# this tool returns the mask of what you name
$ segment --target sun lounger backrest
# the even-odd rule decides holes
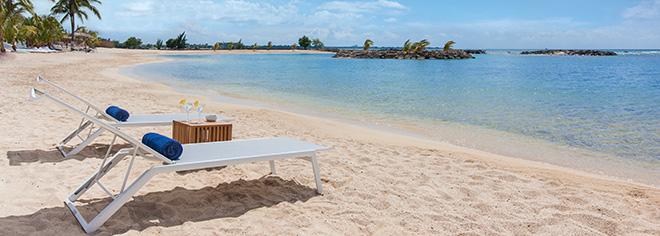
[[[113,117],[109,115],[103,110],[95,106],[89,102],[82,98],[59,86],[56,84],[39,76],[37,76],[37,82],[45,82],[50,85],[70,95],[91,108],[100,114],[106,119],[117,122],[120,122]]]
[[[100,120],[93,116],[70,105],[48,94],[32,88],[30,94],[30,99],[35,100],[46,97],[68,109],[76,114],[80,115],[104,129],[116,135],[139,148],[139,149],[151,154],[158,159],[164,162],[169,163],[175,163],[171,160],[147,146],[120,130],[112,126],[105,122]]]

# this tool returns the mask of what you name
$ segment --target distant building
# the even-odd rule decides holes
[[[115,46],[113,41],[103,40],[102,40],[99,47],[112,48],[116,47]]]

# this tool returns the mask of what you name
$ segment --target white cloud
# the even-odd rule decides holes
[[[372,32],[365,32],[367,33],[363,33],[362,36],[368,38],[372,38],[376,35]]]
[[[185,31],[187,36],[188,35],[193,35],[198,38],[208,42],[212,42],[211,30],[207,27],[194,23],[188,22],[184,22],[173,32],[181,32]],[[189,38],[189,36],[186,37]]]
[[[221,21],[226,23],[245,24],[277,25],[286,22],[290,19],[295,19],[298,13],[298,8],[291,2],[284,5],[274,6],[267,3],[262,4],[239,0],[228,0],[221,3],[198,4],[192,5],[188,13],[194,13],[197,20],[206,21]]]
[[[343,12],[365,13],[366,12],[371,13],[375,13],[380,11],[391,10],[407,10],[408,8],[397,2],[393,1],[381,0],[376,1],[367,2],[363,1],[354,2],[340,1],[336,1],[328,2],[320,6],[319,8],[329,10],[337,10]]]
[[[125,17],[148,17],[154,14],[154,2],[152,1],[145,1],[141,2],[137,2],[129,4],[126,4],[122,5],[122,9],[119,9],[121,10],[117,12],[117,15]]]
[[[320,25],[339,24],[352,25],[360,22],[360,18],[361,19],[365,17],[363,15],[350,12],[335,13],[327,11],[320,11],[315,13],[311,16],[304,20],[304,24],[311,25],[315,25],[322,26]]]
[[[627,9],[623,12],[622,16],[625,18],[629,18],[650,19],[655,19],[660,18],[660,0],[653,1],[643,1],[638,5]]]
[[[488,30],[527,30],[550,29],[571,29],[584,27],[589,25],[587,22],[576,21],[571,18],[565,17],[561,18],[557,17],[558,18],[551,18],[540,20],[510,20],[506,19],[502,20],[494,20],[478,22],[473,24],[465,24],[464,27],[477,28],[482,28]]]
[[[173,37],[185,30],[191,43],[200,43],[243,39],[250,42],[273,41],[273,43],[289,43],[304,35],[320,39],[328,45],[347,45],[364,40],[364,32],[374,32],[374,37],[389,38],[395,37],[397,31],[386,28],[384,24],[397,22],[393,12],[404,12],[410,10],[395,0],[373,0],[321,2],[317,4],[295,0],[266,1],[244,0],[192,0],[170,1],[146,0],[135,2],[127,0],[115,0],[105,2],[99,6],[103,20],[91,18],[82,24],[78,20],[76,25],[85,25],[91,29],[100,31],[101,36],[122,41],[131,36],[142,38],[143,42],[154,42],[158,38],[163,39]],[[40,9],[48,10],[48,4],[39,4]],[[385,36],[381,35],[385,29],[392,34]],[[391,23],[389,28],[396,27]]]
[[[205,43],[243,39],[247,43],[263,43],[271,41],[276,44],[291,44],[303,35],[320,39],[328,46],[361,44],[367,36],[382,46],[401,46],[406,39],[416,41],[427,38],[436,46],[449,40],[455,40],[461,47],[478,48],[567,48],[657,48],[660,41],[660,0],[643,0],[628,4],[628,8],[620,8],[620,22],[606,23],[589,21],[588,17],[566,15],[560,12],[554,15],[568,17],[526,18],[508,18],[504,15],[484,14],[488,16],[460,22],[443,20],[440,16],[411,14],[420,8],[443,4],[426,2],[422,4],[410,1],[388,0],[342,0],[326,2],[322,1],[276,0],[267,1],[247,0],[188,0],[172,1],[144,0],[140,1],[112,0],[98,6],[104,20],[99,20],[92,16],[83,22],[76,21],[76,26],[85,25],[90,29],[99,31],[102,37],[123,40],[131,36],[142,38],[144,42],[154,42],[158,38],[165,39],[173,37],[185,30],[191,43]],[[54,3],[50,1],[32,1],[40,14],[47,14]],[[68,21],[63,24],[68,31]]]
[[[385,38],[392,39],[398,39],[400,36],[396,34],[389,31],[385,31],[383,35]]]
[[[116,15],[123,17],[152,18],[161,18],[168,21],[198,20],[201,24],[209,21],[236,24],[254,23],[265,25],[276,25],[294,19],[298,16],[298,9],[294,1],[283,5],[276,6],[266,3],[257,3],[241,0],[227,0],[220,2],[198,0],[176,1],[157,1],[149,0],[142,2],[132,2],[122,4]]]
[[[351,40],[355,39],[355,36],[353,34],[353,30],[351,27],[347,27],[343,26],[338,29],[332,30],[333,38],[343,40]]]
[[[330,30],[326,28],[315,28],[311,30],[309,34],[311,38],[317,38],[324,39],[328,37],[330,33]]]
[[[438,46],[449,40],[457,41],[457,48],[497,48],[520,49],[551,48],[605,49],[622,48],[632,49],[639,48],[657,48],[660,41],[660,28],[652,27],[651,23],[643,24],[620,23],[608,26],[594,27],[592,23],[566,18],[552,18],[533,20],[515,20],[505,19],[481,21],[467,24],[456,23],[452,24],[440,24],[434,25],[426,23],[414,22],[403,24],[390,30],[402,36],[401,41],[410,38],[415,41],[425,38],[429,39],[433,46]],[[391,39],[389,45],[398,45],[397,39]]]

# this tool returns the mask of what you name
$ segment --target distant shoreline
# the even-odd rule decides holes
[[[442,60],[455,59],[475,59],[472,55],[462,50],[453,50],[442,51],[438,50],[414,51],[407,51],[395,50],[340,50],[332,57],[335,58],[362,59],[438,59]]]
[[[584,56],[615,56],[618,54],[612,51],[589,50],[549,50],[545,49],[547,50],[528,51],[524,51],[519,54],[524,55],[566,55],[571,56],[575,55]]]

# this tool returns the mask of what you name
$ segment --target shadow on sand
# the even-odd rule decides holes
[[[77,154],[65,158],[59,150],[55,148],[51,150],[30,150],[8,151],[7,156],[10,166],[19,166],[23,163],[30,163],[34,162],[45,163],[56,163],[71,159],[82,160],[89,158],[93,158],[102,159],[105,155],[109,146],[106,144],[91,144],[83,149],[82,151]],[[112,149],[112,153],[116,153],[119,149],[131,147],[131,145],[125,144],[115,144]],[[65,151],[70,151],[71,148],[65,148]]]
[[[184,224],[186,222],[196,222],[222,218],[238,217],[253,209],[272,206],[284,202],[293,203],[299,201],[304,202],[317,195],[315,189],[299,184],[292,180],[286,180],[273,176],[266,176],[255,180],[239,180],[229,183],[222,183],[215,187],[207,187],[200,189],[188,189],[177,187],[168,191],[155,192],[133,197],[133,200],[128,202],[99,229],[96,234],[118,234],[133,230],[141,231],[152,226],[170,227]],[[85,234],[67,207],[43,208],[32,214],[0,218],[0,224],[3,232],[14,233],[21,235],[38,235],[56,232],[62,235]],[[112,201],[109,197],[99,199],[81,199],[82,204],[78,208],[88,221]]]

